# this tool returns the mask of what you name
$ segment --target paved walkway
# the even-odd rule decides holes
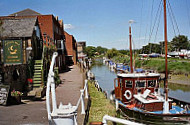
[[[4,106],[0,106],[0,125],[30,125],[28,124],[37,125],[47,125],[48,123],[45,98],[44,100],[40,101],[33,101],[21,100],[25,103],[18,105]],[[71,102],[72,105],[76,105],[77,102],[80,96],[80,89],[82,88],[83,82],[83,76],[80,70],[77,66],[71,66],[70,69],[70,71],[60,74],[61,80],[63,80],[63,83],[59,85],[56,89],[57,101],[58,106],[61,101],[64,104],[68,104],[68,102]],[[81,124],[82,118],[79,122],[79,125]]]

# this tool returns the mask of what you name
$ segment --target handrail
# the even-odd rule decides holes
[[[107,115],[106,114],[103,118],[103,122],[102,120],[103,125],[107,125],[107,121],[110,121],[123,124],[128,125],[145,125],[143,124],[134,122],[127,120],[119,118],[114,117]]]
[[[59,110],[65,110],[63,109],[57,108],[56,98],[55,87],[54,74],[53,69],[55,61],[55,57],[56,58],[58,54],[59,53],[55,52],[53,54],[51,65],[49,71],[47,82],[46,97],[46,104],[48,116],[48,120],[50,121],[54,120],[52,118],[52,113],[54,113]],[[85,114],[84,97],[84,91],[85,93],[85,98],[88,98],[88,81],[86,78],[84,86],[85,87],[81,90],[80,91],[81,93],[78,101],[76,106],[72,106],[74,107],[74,112],[77,111],[78,108],[80,103],[81,103],[81,114]],[[51,88],[52,102],[53,110],[51,113],[50,100],[50,90]],[[76,114],[75,112],[73,118],[74,116],[74,120],[76,120],[75,117]],[[61,104],[59,104],[62,106],[65,106]],[[75,125],[77,124],[75,121]],[[66,113],[65,116],[67,115]]]
[[[54,68],[55,59],[58,55],[58,53],[56,52],[53,53],[52,61],[49,71],[47,82],[46,98],[46,104],[48,115],[48,120],[51,120],[51,115],[50,100],[50,95],[49,97],[50,91],[50,85],[51,87],[52,97],[53,111],[57,109],[56,99],[55,92],[55,88],[54,77],[53,66]]]
[[[81,91],[80,89],[81,94],[76,106],[76,110],[78,109],[80,102],[81,104],[81,114],[85,114],[84,100],[83,98],[84,94],[85,91],[85,98],[88,99],[88,81],[86,78],[84,87]]]

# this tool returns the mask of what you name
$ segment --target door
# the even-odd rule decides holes
[[[121,99],[121,88],[120,79],[119,78],[115,78],[114,80],[115,94],[115,98],[117,99]]]

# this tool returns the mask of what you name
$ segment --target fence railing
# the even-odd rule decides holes
[[[54,51],[51,64],[49,71],[47,82],[46,95],[46,105],[47,109],[48,117],[49,124],[56,125],[64,125],[62,124],[71,125],[77,125],[77,119],[76,121],[77,115],[77,111],[79,107],[80,103],[81,105],[81,114],[85,114],[84,96],[85,93],[85,98],[88,99],[88,80],[85,80],[84,88],[81,90],[80,91],[81,93],[78,101],[76,106],[72,106],[70,103],[67,105],[62,105],[62,103],[61,102],[58,108],[57,107],[56,98],[55,87],[54,74],[53,69],[55,61],[56,56],[57,58],[58,53]],[[50,92],[51,90],[52,104],[52,110],[51,112],[50,96]]]

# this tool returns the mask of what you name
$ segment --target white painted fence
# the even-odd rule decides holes
[[[126,125],[144,125],[139,123],[138,123],[127,120],[123,119],[110,116],[106,115],[103,117],[103,122],[102,120],[103,125],[107,125],[107,121],[110,121],[123,124]]]
[[[85,114],[84,97],[84,91],[85,93],[85,98],[88,98],[88,80],[85,80],[85,84],[84,89],[80,90],[81,94],[78,101],[76,106],[72,106],[70,103],[67,105],[62,105],[62,102],[57,109],[56,96],[55,89],[54,74],[53,69],[55,61],[56,56],[57,58],[58,53],[54,51],[51,64],[49,71],[47,82],[46,97],[46,104],[48,116],[48,120],[50,125],[77,125],[77,110],[79,106],[80,102],[81,104],[81,114]],[[52,105],[52,110],[51,112],[50,95],[50,91],[51,89]]]

